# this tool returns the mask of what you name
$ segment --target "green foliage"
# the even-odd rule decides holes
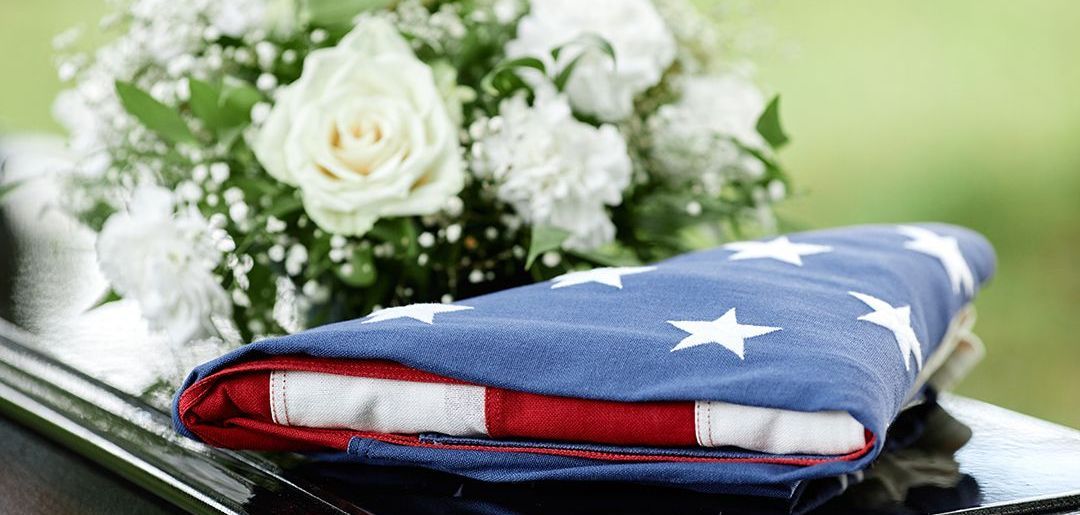
[[[571,235],[568,231],[555,227],[539,225],[532,228],[531,236],[531,240],[528,251],[525,268],[530,269],[538,256],[550,250],[558,249],[562,244]]]
[[[205,123],[208,128],[217,129],[227,125],[223,118],[218,101],[220,94],[220,89],[206,82],[193,78],[188,79],[190,94],[190,105],[193,113]]]
[[[582,58],[586,56],[586,53],[581,53],[573,58],[553,79],[553,83],[556,89],[560,91],[563,91],[577,66]]]
[[[250,118],[250,112],[253,106],[264,98],[262,94],[254,87],[249,84],[242,82],[237,82],[231,83],[227,81],[223,86],[219,103],[223,109],[237,117],[242,119],[242,123],[246,123]]]
[[[23,184],[25,181],[20,180],[18,181],[14,181],[3,184],[0,184],[0,200]]]
[[[332,26],[351,25],[353,18],[362,12],[385,8],[391,4],[394,0],[303,0],[304,13],[309,23],[320,26]]]
[[[143,125],[171,143],[191,143],[197,140],[180,114],[174,109],[161,103],[148,94],[129,82],[116,81],[115,88],[121,103],[127,112],[140,121]]]
[[[276,202],[266,211],[266,215],[278,218],[283,218],[289,216],[302,210],[303,206],[301,199],[294,195],[282,197],[276,197]]]
[[[634,266],[642,264],[640,258],[630,249],[616,242],[592,251],[586,251],[572,250],[567,253],[576,256],[592,264],[600,266]]]
[[[490,71],[481,81],[481,90],[492,96],[503,97],[508,96],[516,91],[524,89],[531,89],[521,78],[517,72],[525,68],[537,70],[542,74],[547,75],[549,71],[543,61],[535,57],[526,57],[514,58],[499,64]],[[580,47],[580,51],[551,78],[553,85],[560,91],[564,90],[580,60],[588,55],[590,51],[595,49],[600,51],[611,59],[613,67],[615,62],[615,50],[607,40],[595,34],[586,34],[552,50],[551,55],[553,61],[558,62],[559,57],[569,49]]]
[[[122,300],[122,296],[114,290],[110,288],[87,310],[89,311],[117,301]]]
[[[782,127],[779,114],[780,106],[780,96],[778,95],[771,100],[757,122],[756,128],[759,133],[774,149],[778,149],[788,143],[789,139]]]
[[[557,60],[563,51],[569,48],[577,46],[585,47],[585,49],[592,48],[598,48],[614,62],[616,58],[616,54],[613,46],[604,38],[598,34],[590,33],[584,34],[567,43],[552,50],[551,54],[553,59]]]
[[[415,258],[419,253],[419,245],[417,241],[417,228],[412,218],[389,218],[380,220],[368,233],[372,238],[392,245],[396,254],[408,258]]]
[[[308,265],[305,270],[304,275],[305,279],[317,279],[322,274],[329,270],[333,265],[329,257],[331,246],[329,237],[323,236],[318,236],[307,242],[308,248]]]
[[[497,97],[509,96],[516,91],[529,88],[525,83],[515,71],[524,68],[534,69],[546,74],[546,67],[542,60],[532,57],[521,57],[504,62],[492,69],[481,81],[481,88],[486,94]]]
[[[374,259],[373,253],[370,247],[363,247],[355,250],[348,262],[349,266],[347,270],[344,266],[337,267],[337,275],[347,285],[360,288],[369,286],[373,284],[377,277],[377,271]]]
[[[591,49],[597,49],[610,58],[613,68],[616,61],[616,54],[612,45],[604,38],[595,34],[585,34],[572,41],[552,50],[551,54],[553,59],[557,61],[560,55],[569,48],[578,47],[583,48],[553,79],[554,86],[560,91],[564,90],[580,60],[587,55]]]
[[[188,79],[191,96],[189,104],[194,115],[204,122],[207,128],[220,133],[245,125],[250,121],[250,112],[255,103],[262,99],[262,94],[248,85],[241,84],[229,86],[216,85],[193,78]]]

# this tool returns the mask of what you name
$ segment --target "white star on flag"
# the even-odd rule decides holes
[[[781,330],[781,328],[740,324],[737,320],[735,308],[731,308],[718,319],[711,321],[668,321],[668,323],[690,334],[678,343],[670,352],[673,352],[700,345],[715,343],[720,345],[735,353],[740,359],[744,359],[744,348],[746,339],[767,334]]]
[[[554,283],[550,289],[554,289],[588,283],[598,283],[617,288],[621,290],[623,286],[621,280],[622,276],[637,274],[648,272],[655,270],[656,266],[640,266],[636,267],[615,267],[595,268],[591,270],[571,272],[554,278]]]
[[[861,316],[857,320],[867,321],[890,330],[893,334],[904,360],[905,370],[910,370],[910,355],[915,354],[917,368],[921,370],[923,357],[921,345],[911,325],[910,317],[911,311],[910,306],[893,307],[888,303],[873,296],[852,291],[848,293],[855,297],[875,311]]]
[[[954,293],[961,294],[961,287],[968,296],[974,295],[974,278],[971,270],[963,256],[956,238],[941,236],[927,229],[913,226],[899,226],[898,231],[913,239],[903,244],[905,248],[937,258],[945,269],[951,283]]]
[[[725,249],[737,251],[727,258],[732,261],[754,259],[772,259],[802,267],[802,256],[806,256],[824,253],[833,251],[832,247],[821,245],[798,243],[791,242],[785,235],[769,241],[757,241],[737,242],[724,245]]]
[[[433,303],[422,303],[403,306],[387,308],[374,312],[361,322],[363,324],[373,323],[402,318],[410,318],[428,324],[433,324],[435,315],[441,313],[446,313],[474,309],[469,306]]]

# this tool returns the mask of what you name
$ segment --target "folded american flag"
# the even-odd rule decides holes
[[[881,449],[889,423],[928,384],[947,388],[981,348],[969,331],[973,318],[967,305],[994,270],[994,251],[982,237],[965,229],[936,223],[913,226],[867,226],[801,233],[767,240],[735,243],[645,266],[603,268],[566,274],[553,280],[448,304],[422,304],[384,309],[363,318],[251,344],[193,370],[174,400],[174,421],[180,433],[216,446],[244,449],[339,452],[334,459],[375,464],[422,466],[489,481],[560,480],[626,481],[687,487],[704,491],[789,497],[807,480],[847,474],[865,467]]]

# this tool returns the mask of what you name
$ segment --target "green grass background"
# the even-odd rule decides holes
[[[967,225],[986,234],[997,247],[1000,263],[998,278],[981,294],[979,330],[989,349],[988,356],[960,392],[1050,420],[1080,427],[1080,159],[1080,2],[1069,0],[820,0],[811,2],[786,0],[757,5],[762,19],[774,29],[775,46],[759,62],[762,81],[783,95],[783,114],[794,143],[782,154],[800,187],[800,196],[783,209],[785,216],[816,227],[869,222],[939,220]],[[104,8],[99,0],[0,0],[0,131],[58,131],[49,114],[50,101],[59,86],[52,68],[50,40],[60,30],[80,22],[92,26]]]

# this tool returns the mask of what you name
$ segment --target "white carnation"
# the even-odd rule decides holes
[[[135,300],[152,328],[166,333],[171,340],[181,343],[212,334],[211,315],[228,316],[231,312],[231,304],[227,295],[213,274],[221,259],[221,253],[216,250],[210,237],[208,222],[194,209],[182,210],[174,215],[174,198],[172,192],[158,186],[143,185],[136,189],[128,209],[114,214],[106,222],[98,237],[96,248],[100,268],[114,290],[125,298]]]
[[[636,96],[658,83],[675,58],[677,48],[674,38],[650,0],[531,0],[529,13],[520,21],[516,38],[507,44],[506,51],[510,58],[528,56],[540,58],[550,67],[560,70],[580,55],[565,90],[574,109],[606,121],[620,121],[633,113],[633,101]],[[560,53],[558,63],[552,62],[551,51],[588,35],[600,36],[611,45],[615,54],[614,63],[601,49],[584,45],[575,45]]]
[[[558,227],[572,233],[563,246],[576,249],[593,249],[614,240],[615,230],[605,207],[621,204],[623,190],[629,185],[632,167],[624,139],[614,126],[605,124],[597,128],[574,119],[566,97],[540,93],[531,107],[521,95],[502,101],[500,115],[489,123],[490,132],[473,147],[475,171],[482,176],[492,178],[497,186],[497,197],[512,206],[528,223]]]
[[[767,146],[755,127],[765,107],[765,98],[755,85],[739,76],[723,76],[691,77],[682,84],[681,97],[677,102],[662,107],[649,121],[653,144],[651,155],[657,165],[657,172],[678,180],[699,179],[713,191],[731,179],[753,179],[761,177],[765,171],[764,164],[744,149],[767,151]]]

